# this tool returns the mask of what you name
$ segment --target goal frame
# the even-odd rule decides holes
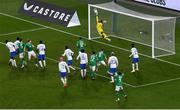
[[[152,25],[152,32],[151,39],[152,37],[151,45],[150,45],[143,43],[135,41],[132,41],[132,40],[121,37],[118,37],[120,39],[133,42],[139,44],[146,46],[151,47],[151,57],[153,58],[167,56],[176,54],[175,52],[160,48],[156,47],[155,46],[155,21],[161,20],[165,20],[170,18],[155,19],[151,18],[147,18],[139,16],[134,15],[127,13],[122,12],[110,9],[104,7],[96,6],[98,5],[88,4],[88,38],[89,40],[93,40],[99,38],[101,37],[99,37],[91,38],[91,16],[90,18],[91,14],[91,7],[97,8],[107,11],[120,14],[132,17],[138,18],[144,20],[150,21]],[[166,54],[160,55],[155,56],[155,48],[158,49],[168,52],[171,52]],[[117,38],[117,37],[116,37],[113,35],[109,35],[109,36]],[[175,36],[174,38],[174,43],[175,41]],[[174,18],[173,16],[172,18]],[[173,33],[175,33],[174,31]],[[175,29],[174,30],[175,32]]]

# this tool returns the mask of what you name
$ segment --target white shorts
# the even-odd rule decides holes
[[[24,58],[24,53],[19,53],[19,57],[20,59]]]
[[[115,86],[115,91],[119,91],[124,89],[123,88],[122,86]]]
[[[96,70],[96,66],[90,66],[90,70],[95,71]]]
[[[97,65],[100,66],[101,64],[105,66],[106,66],[106,65],[105,61],[99,61]]]
[[[32,56],[36,58],[36,53],[34,51],[30,51],[29,53],[28,51],[28,59],[31,59]]]

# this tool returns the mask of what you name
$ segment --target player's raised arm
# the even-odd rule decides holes
[[[108,67],[110,65],[110,61],[111,59],[109,57],[108,62]]]
[[[99,20],[98,15],[96,15],[96,21],[98,24]]]
[[[64,53],[61,55],[63,56],[67,55],[66,54],[64,50]]]
[[[118,67],[119,63],[117,58],[116,56],[116,61]]]
[[[88,57],[86,53],[86,62],[88,65]]]
[[[98,23],[99,22],[98,13],[97,9],[95,8],[94,7],[94,12],[96,15],[96,22]]]
[[[76,59],[79,60],[80,54],[79,54]]]
[[[132,57],[133,53],[131,52],[132,53],[128,56],[131,57]]]

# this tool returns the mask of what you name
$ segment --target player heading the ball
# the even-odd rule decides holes
[[[103,26],[106,22],[106,20],[99,19],[98,14],[98,12],[96,8],[95,7],[94,12],[96,15],[96,27],[99,34],[102,38],[107,40],[110,41],[112,40],[109,38],[108,39],[107,33],[106,35],[103,29]]]

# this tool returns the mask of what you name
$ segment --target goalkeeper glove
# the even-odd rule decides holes
[[[96,8],[94,8],[94,12],[97,16],[98,14],[98,12]]]

